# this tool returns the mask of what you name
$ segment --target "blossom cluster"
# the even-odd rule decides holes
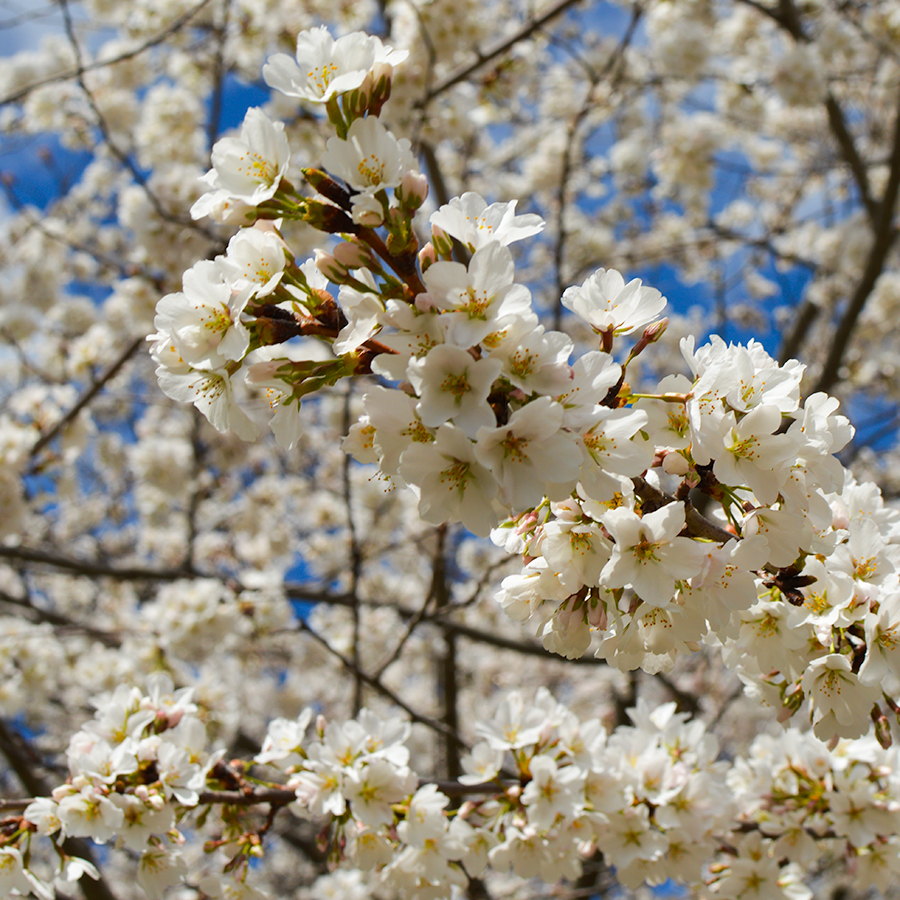
[[[456,786],[457,803],[433,783],[420,783],[407,767],[409,726],[399,721],[380,722],[368,713],[342,724],[319,721],[316,741],[302,743],[310,716],[273,722],[258,762],[277,766],[298,798],[290,809],[301,817],[331,815],[330,842],[335,859],[365,871],[376,870],[383,883],[407,896],[447,896],[451,885],[465,886],[467,877],[482,877],[487,867],[549,882],[579,877],[583,860],[599,850],[616,865],[618,879],[626,884],[660,883],[670,877],[696,883],[703,860],[714,854],[718,835],[729,829],[734,809],[714,798],[725,790],[725,763],[715,762],[719,746],[698,721],[691,723],[670,704],[651,714],[645,707],[631,712],[635,726],[621,727],[609,738],[599,720],[581,721],[542,688],[532,702],[515,692],[501,702],[494,719],[475,726],[481,739],[462,760],[466,772]]]
[[[858,884],[886,886],[900,871],[897,832],[900,798],[896,750],[884,750],[873,737],[839,742],[833,752],[811,734],[788,730],[778,737],[757,737],[746,759],[720,760],[717,738],[670,703],[653,710],[643,703],[628,712],[632,723],[608,733],[598,719],[582,720],[542,688],[530,699],[515,691],[501,701],[493,717],[474,726],[479,739],[462,761],[465,773],[457,782],[437,784],[410,769],[410,723],[364,710],[357,717],[340,723],[317,717],[313,737],[307,738],[314,711],[306,709],[295,719],[273,719],[255,759],[258,775],[237,795],[220,792],[223,784],[238,771],[210,749],[189,690],[175,690],[168,676],[153,676],[146,691],[122,688],[98,700],[95,718],[73,737],[68,752],[69,778],[48,797],[35,799],[24,811],[18,832],[0,848],[0,883],[14,893],[53,897],[51,881],[34,874],[27,862],[34,832],[50,837],[62,858],[56,888],[85,874],[97,877],[91,864],[61,851],[65,836],[112,842],[141,854],[138,879],[149,896],[157,897],[188,874],[178,848],[189,820],[197,811],[221,838],[207,842],[207,854],[231,847],[230,876],[206,875],[200,889],[216,897],[229,885],[257,897],[247,859],[265,854],[263,831],[237,831],[226,803],[273,803],[319,825],[332,864],[355,868],[401,896],[440,898],[491,870],[544,881],[577,880],[584,860],[602,852],[625,886],[657,885],[671,879],[713,896],[738,897],[752,884],[766,884],[767,896],[801,899],[812,897],[801,878],[826,850],[850,855]],[[260,780],[265,770],[278,772],[278,781]]]
[[[98,879],[98,871],[85,860],[64,854],[61,844],[67,837],[86,837],[101,845],[115,838],[117,845],[141,853],[137,879],[149,896],[159,896],[166,887],[179,881],[188,870],[176,847],[184,840],[175,825],[179,807],[195,807],[218,755],[208,752],[206,730],[188,688],[175,690],[170,677],[160,673],[150,678],[146,691],[122,686],[96,701],[97,710],[93,719],[71,738],[67,752],[69,778],[48,797],[34,799],[24,811],[19,837],[27,845],[33,832],[52,838],[61,861],[55,884],[78,880],[84,874]],[[5,855],[7,886],[26,896],[30,890],[46,900],[55,896],[53,881],[43,880],[26,867],[21,851],[13,844],[0,849]]]
[[[432,187],[518,201],[548,219],[541,236],[508,245],[541,310],[599,265],[625,273],[661,262],[668,277],[716,291],[716,328],[770,334],[810,365],[802,377],[854,397],[854,417],[868,427],[840,456],[862,478],[876,478],[896,504],[897,453],[867,446],[900,394],[896,332],[900,295],[899,247],[882,221],[896,191],[896,65],[900,20],[895,0],[859,4],[633,3],[541,5],[525,0],[414,0],[381,8],[367,0],[243,3],[213,0],[184,12],[169,0],[134,4],[87,3],[72,28],[0,61],[3,131],[14,142],[55,139],[29,161],[57,177],[58,198],[40,207],[13,157],[3,178],[2,341],[4,447],[0,634],[6,796],[67,765],[64,750],[89,697],[162,667],[191,687],[214,746],[237,746],[264,733],[265,716],[295,716],[304,703],[340,722],[351,696],[390,715],[374,688],[391,686],[410,710],[429,710],[462,729],[490,713],[493,691],[546,684],[588,718],[611,690],[697,699],[733,758],[768,721],[765,703],[822,733],[868,727],[876,700],[893,720],[896,523],[873,486],[847,479],[824,490],[833,521],[791,564],[759,563],[753,522],[762,520],[768,553],[803,536],[804,522],[785,517],[794,478],[778,485],[781,499],[762,503],[768,484],[749,468],[739,504],[713,495],[726,480],[716,434],[705,467],[692,457],[707,425],[661,441],[633,413],[656,407],[678,419],[693,399],[655,401],[697,383],[693,364],[681,385],[654,387],[663,374],[684,370],[677,339],[709,324],[678,308],[662,340],[625,365],[647,322],[628,335],[596,334],[590,306],[571,289],[565,332],[628,370],[621,386],[599,405],[623,421],[622,459],[581,470],[574,494],[515,513],[502,545],[553,561],[526,627],[560,654],[601,656],[570,667],[537,650],[488,598],[503,552],[454,528],[424,529],[416,515],[427,475],[398,470],[424,442],[397,440],[383,478],[341,459],[339,445],[387,353],[377,344],[399,330],[380,319],[353,372],[335,390],[334,339],[345,323],[327,302],[361,266],[384,288],[376,263],[419,296],[431,254],[397,271],[379,252],[410,249],[391,187],[383,227],[369,176],[363,144],[377,145],[388,128],[413,139]],[[777,791],[761,762],[757,796],[728,781],[755,818],[722,842],[744,858],[717,858],[707,876],[723,895],[759,893],[798,874],[777,861],[796,857],[765,822],[786,823],[785,786],[795,773],[812,789],[789,800],[811,839],[816,896],[857,875],[861,889],[886,882],[868,863],[896,857],[890,812],[895,757],[866,741],[820,746],[808,735],[779,742]],[[192,815],[170,798],[184,844],[174,843],[191,873],[171,896],[255,897],[251,882],[284,897],[367,900],[377,878],[342,868],[308,886],[325,865],[309,856],[316,823],[278,820],[262,839],[267,859],[225,889],[200,875],[256,850],[237,833],[238,807]],[[372,20],[399,54],[360,34],[334,42],[321,28],[302,35],[303,57],[282,55],[270,70],[280,91],[208,160],[235,78],[256,84],[267,52],[321,20],[344,35]],[[38,894],[53,851],[48,841],[19,834],[15,801],[3,799],[0,838],[3,888]],[[172,367],[167,390],[191,402],[206,384],[206,412],[232,432],[217,434],[188,404],[178,408],[145,384],[153,369],[128,343],[151,330],[172,336],[158,351]],[[582,493],[643,452],[640,472],[613,480],[636,517],[608,526]],[[636,520],[660,532],[680,521],[684,527],[654,551],[666,569],[610,561]],[[117,897],[136,897],[135,849],[108,841],[93,857]],[[344,109],[343,92],[389,55],[399,67],[384,114],[362,96]],[[569,530],[569,502],[583,509],[572,533],[600,533],[607,559],[568,558],[551,546]],[[878,819],[875,841],[854,851],[816,792],[834,806],[852,795],[848,816]],[[722,592],[699,569],[676,579],[679,554],[696,543],[717,557],[729,546]],[[303,208],[313,224],[348,227],[290,187],[314,182],[326,190],[313,200],[344,211],[358,230],[331,239],[291,219]],[[218,349],[179,307],[208,302],[221,327],[243,326]],[[483,876],[490,896],[522,897],[559,891],[494,871]],[[414,726],[409,765],[421,772],[444,772],[420,726]],[[264,279],[240,312],[243,273],[272,265],[282,278],[268,295]],[[834,776],[845,758],[869,760],[865,811],[856,784]],[[377,382],[422,402],[409,366]],[[269,441],[239,442],[264,424],[267,393],[281,453]],[[59,869],[59,896],[79,893],[68,882],[90,867],[70,858]],[[594,858],[579,885],[601,891],[610,869]],[[427,198],[413,225],[418,248],[433,235]],[[487,396],[496,425],[502,418],[505,374]],[[834,348],[837,321],[848,344],[835,368],[821,367]],[[673,671],[658,678],[620,672],[603,663]],[[253,223],[244,245],[225,252],[230,230]],[[59,147],[88,151],[71,172]],[[395,169],[415,169],[400,138]],[[193,226],[182,215],[206,188]],[[854,324],[849,311],[878,276]],[[151,328],[158,295],[172,292],[167,305]],[[534,402],[508,394],[510,412]],[[306,293],[290,255],[309,272]],[[452,814],[459,793],[442,782]],[[885,741],[888,722],[876,714],[875,731]],[[444,262],[471,263],[458,247]],[[299,388],[325,386],[310,403]],[[336,188],[304,164],[326,168]]]
[[[414,217],[428,193],[406,139],[396,139],[378,119],[402,55],[359,33],[333,40],[324,28],[300,35],[296,60],[277,56],[263,73],[280,92],[324,106],[337,135],[328,141],[320,169],[301,170],[317,196],[302,197],[285,177],[290,156],[282,125],[251,108],[239,136],[216,144],[206,193],[192,211],[224,221],[254,221],[234,235],[224,256],[197,263],[184,277],[183,291],[159,300],[152,351],[162,389],[173,398],[193,401],[216,427],[252,439],[258,428],[237,400],[232,379],[243,367],[248,385],[267,391],[276,440],[288,449],[301,438],[301,399],[346,377],[370,375],[380,380],[362,396],[362,414],[343,441],[343,449],[363,463],[374,463],[389,486],[408,486],[416,495],[420,517],[435,525],[456,521],[526,559],[522,573],[505,579],[497,599],[513,620],[530,622],[548,649],[572,658],[593,651],[621,669],[669,670],[677,653],[707,643],[724,645],[728,664],[788,717],[803,708],[821,737],[860,736],[875,722],[886,740],[880,698],[887,675],[896,682],[895,633],[900,623],[893,517],[850,515],[859,493],[835,457],[854,433],[833,399],[821,393],[801,398],[802,364],[777,362],[756,342],[731,346],[715,336],[703,347],[683,339],[681,355],[692,376],[666,374],[651,391],[635,392],[626,379],[629,364],[658,341],[666,326],[661,292],[606,268],[565,291],[559,301],[595,335],[598,346],[575,359],[573,339],[540,323],[528,288],[517,282],[511,243],[540,234],[542,219],[469,192],[439,207],[429,218],[431,241],[420,247]],[[340,237],[335,246],[298,265],[281,234],[282,222],[293,218]]]

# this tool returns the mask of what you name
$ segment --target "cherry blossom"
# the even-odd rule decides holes
[[[80,877],[108,880],[117,892],[263,899],[268,891],[354,897],[551,894],[560,878],[596,891],[609,874],[633,891],[675,880],[692,896],[806,897],[834,886],[888,890],[898,874],[896,710],[900,528],[890,436],[896,391],[897,252],[882,214],[896,205],[895,27],[889,2],[769,10],[755,4],[664,4],[636,11],[629,31],[584,32],[591,19],[561,3],[541,18],[516,1],[494,16],[475,4],[394,4],[377,24],[398,51],[356,29],[372,12],[355,0],[326,11],[329,25],[300,33],[295,56],[263,54],[306,23],[305,12],[211,5],[174,24],[165,0],[108,10],[102,35],[85,22],[0,70],[9,100],[0,126],[18,139],[46,133],[94,154],[47,207],[29,207],[8,176],[2,319],[7,390],[0,426],[4,505],[0,666],[10,792],[48,794],[4,801],[0,882],[11,894],[72,895]],[[283,94],[248,112],[238,136],[219,137],[219,94],[259,76]],[[633,274],[701,306],[690,313]],[[324,104],[326,117],[299,111],[290,98]],[[135,349],[149,330],[153,365]]]
[[[290,151],[283,123],[271,121],[260,108],[251,108],[246,113],[239,138],[225,137],[216,143],[212,152],[213,168],[201,179],[215,191],[215,197],[241,202],[249,206],[256,206],[274,196],[287,169],[290,159]],[[211,201],[205,200],[194,205],[191,211],[194,218],[200,218],[207,210]]]
[[[396,66],[406,59],[409,51],[389,49],[378,38],[356,31],[334,40],[325,25],[302,32],[298,35],[295,60],[286,54],[277,54],[271,57],[263,68],[263,77],[270,86],[288,96],[318,103],[327,101],[334,96],[360,87],[366,75],[377,65]]]
[[[640,279],[635,279],[626,284],[621,274],[614,270],[600,269],[579,287],[570,287],[564,292],[561,303],[587,322],[598,332],[611,332],[615,334],[628,334],[654,321],[667,303],[658,290],[643,286]]]
[[[545,223],[535,214],[515,215],[516,202],[489,204],[476,192],[466,192],[443,206],[431,216],[431,224],[467,246],[473,253],[493,241],[505,246],[511,243],[540,233]]]

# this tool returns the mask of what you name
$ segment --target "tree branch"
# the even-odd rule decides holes
[[[175,19],[163,30],[137,47],[107,59],[103,59],[54,74],[34,81],[0,99],[0,106],[20,101],[34,90],[40,87],[77,77],[82,73],[110,66],[133,58],[162,43],[179,30],[208,4],[211,0],[201,0],[198,4]]]
[[[897,228],[892,224],[900,187],[900,91],[898,91],[898,104],[895,113],[893,140],[889,174],[883,197],[878,204],[877,216],[873,224],[873,241],[861,279],[839,323],[823,367],[815,387],[815,391],[828,391],[837,381],[843,356],[865,304],[885,266],[888,254],[897,239]]]
[[[96,396],[110,380],[115,377],[125,364],[146,341],[146,336],[141,336],[134,339],[119,356],[83,394],[67,413],[36,441],[31,449],[30,454],[32,461],[30,472],[36,471],[37,464],[34,458],[51,442],[55,439],[66,426],[74,420],[77,416]]]
[[[548,22],[582,0],[556,0],[558,1],[539,17],[530,20],[511,37],[500,42],[483,53],[476,51],[478,57],[474,62],[464,65],[429,90],[418,105],[424,107],[439,95],[464,80],[493,59],[508,51],[519,42],[526,39]]]

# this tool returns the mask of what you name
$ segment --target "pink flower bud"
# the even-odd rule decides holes
[[[432,243],[438,255],[442,257],[449,257],[452,253],[453,246],[452,239],[438,226],[432,225]]]
[[[334,255],[320,249],[315,249],[315,263],[320,272],[332,281],[339,282],[345,279],[349,274],[348,269],[339,262]]]
[[[372,254],[368,247],[355,240],[346,240],[338,244],[334,249],[333,258],[339,265],[348,269],[357,269],[371,266],[373,259]]]
[[[417,210],[427,197],[429,188],[427,178],[424,174],[409,170],[402,178],[396,193],[405,207],[411,210]]]
[[[420,250],[418,256],[419,264],[423,273],[435,262],[437,261],[437,255],[434,246],[431,242],[427,242]]]

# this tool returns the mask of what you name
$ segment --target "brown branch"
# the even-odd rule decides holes
[[[34,81],[0,99],[0,106],[17,102],[39,87],[77,77],[82,73],[110,66],[134,58],[166,40],[179,30],[208,4],[211,0],[201,0],[198,4],[175,19],[163,30],[140,45],[119,55],[60,72]]]
[[[329,644],[327,640],[317,633],[305,622],[301,620],[299,624],[299,629],[310,636],[360,680],[384,696],[409,715],[412,721],[424,725],[440,734],[451,738],[461,749],[468,750],[468,746],[442,722],[430,716],[417,712],[393,691],[381,682],[366,673],[343,654]]]
[[[146,336],[140,336],[132,340],[120,355],[83,394],[67,413],[36,441],[30,452],[32,458],[31,473],[35,471],[37,467],[34,457],[59,435],[62,430],[75,419],[78,415],[94,398],[146,341]]]
[[[887,257],[897,238],[897,229],[892,222],[900,188],[900,92],[898,92],[898,105],[895,114],[893,141],[889,173],[883,196],[878,204],[877,216],[873,222],[873,242],[868,255],[862,277],[840,320],[822,370],[815,387],[815,391],[828,391],[837,381],[843,356],[865,304],[885,266]]]
[[[50,624],[58,636],[66,632],[85,634],[108,647],[120,647],[121,641],[115,636],[89,625],[83,624],[58,613],[37,607],[32,603],[28,597],[17,598],[0,588],[0,603],[4,603],[15,608],[20,613],[25,612],[30,621]]]
[[[685,515],[685,525],[692,536],[711,540],[717,543],[722,543],[736,539],[736,535],[703,516],[688,499],[683,504]],[[657,509],[669,504],[681,502],[673,496],[654,487],[641,477],[634,477],[632,481],[637,495],[646,503]]]
[[[196,806],[218,805],[239,806],[243,807],[266,804],[276,807],[282,807],[288,805],[297,799],[295,791],[280,787],[269,787],[230,791],[226,790],[201,792]],[[464,784],[454,780],[443,780],[419,779],[418,787],[433,784],[443,793],[449,796],[461,796],[475,794],[493,794],[522,783],[516,780],[483,782],[475,784]],[[16,799],[0,799],[0,811],[21,811],[34,801],[34,797]]]
[[[34,563],[68,571],[77,576],[98,577],[106,577],[118,580],[148,580],[171,581],[193,576],[200,577],[217,577],[214,575],[204,575],[183,569],[156,569],[138,566],[125,566],[119,567],[91,560],[74,559],[60,554],[18,546],[0,546],[0,559],[14,561]]]
[[[173,581],[194,578],[211,578],[220,580],[239,593],[245,587],[232,577],[181,568],[164,569],[136,566],[115,566],[93,560],[75,559],[58,554],[24,547],[0,546],[0,558],[13,562],[34,563],[68,571],[75,577],[108,578],[125,581]],[[512,639],[444,618],[439,614],[432,617],[423,617],[422,622],[433,625],[446,633],[461,636],[473,641],[524,655],[537,657],[547,660],[562,660],[559,656],[547,650],[537,643]],[[308,587],[302,584],[288,582],[282,586],[289,600],[352,607],[356,601],[349,593],[333,593]],[[419,617],[419,611],[377,600],[364,600],[360,604],[376,608],[386,606],[395,609],[402,618],[409,620]],[[605,665],[606,660],[584,657],[567,661],[576,665]],[[454,604],[443,611],[452,614],[467,604]],[[86,627],[73,622],[58,622],[59,625],[80,628]],[[379,677],[383,672],[383,665],[373,677]],[[112,640],[111,636],[105,635],[104,640]]]
[[[418,105],[424,108],[437,96],[464,80],[493,59],[508,51],[519,42],[528,38],[548,22],[582,0],[556,0],[558,1],[539,17],[530,20],[511,37],[500,42],[482,53],[478,51],[476,60],[459,68],[429,90]]]

